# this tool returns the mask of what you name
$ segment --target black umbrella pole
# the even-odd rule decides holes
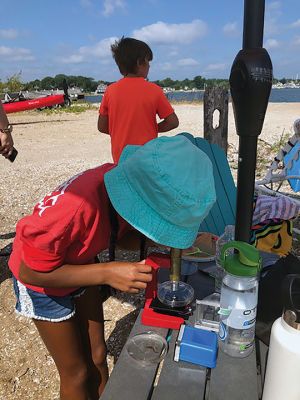
[[[245,0],[244,5],[244,20],[243,43],[243,49],[261,48],[263,45],[263,38],[264,20],[265,0]]]
[[[253,198],[255,182],[255,176],[257,149],[257,139],[262,130],[265,115],[272,84],[272,62],[266,50],[262,48],[263,38],[264,16],[265,0],[245,0],[244,5],[244,23],[243,48],[237,55],[231,68],[230,81],[230,87],[237,132],[239,136],[239,158],[238,167],[237,198],[235,239],[241,241],[249,243],[251,231],[253,208]]]
[[[238,171],[237,184],[238,188],[237,195],[236,221],[235,232],[235,240],[237,240],[249,243],[252,222],[253,206],[254,185],[255,179],[256,160],[257,148],[257,136],[239,136],[239,152]]]

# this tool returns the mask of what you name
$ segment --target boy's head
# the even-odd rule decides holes
[[[145,42],[132,38],[127,38],[123,37],[114,43],[111,47],[112,53],[121,74],[125,76],[129,74],[136,74],[139,66],[141,66],[146,63],[147,63],[153,59],[153,54],[149,46]]]
[[[160,137],[152,140],[141,146],[128,145],[124,148],[118,165],[104,175],[107,192],[113,206],[120,215],[134,227],[156,243],[181,249],[190,247],[196,238],[200,224],[207,214],[215,201],[215,191],[212,165],[207,155],[200,150],[188,139],[181,135],[171,137]]]

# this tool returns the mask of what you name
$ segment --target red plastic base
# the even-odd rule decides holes
[[[153,270],[152,275],[152,280],[147,286],[145,295],[146,299],[144,308],[142,312],[141,319],[142,324],[145,325],[179,330],[181,325],[185,322],[183,318],[159,313],[150,308],[151,303],[153,299],[157,297],[157,274],[159,268],[170,268],[170,260],[169,256],[161,254],[151,254],[146,260],[146,264],[151,266]]]

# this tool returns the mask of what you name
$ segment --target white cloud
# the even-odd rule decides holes
[[[213,64],[209,64],[206,68],[206,71],[222,71],[226,69],[226,64],[224,63],[217,63]]]
[[[280,23],[280,18],[282,14],[282,5],[280,1],[274,1],[269,4],[267,4],[266,9],[266,14],[264,27],[264,31],[266,35],[266,36],[271,35],[279,34],[283,27]]]
[[[280,42],[278,40],[274,39],[268,39],[265,43],[265,48],[268,49],[274,49],[279,47],[280,46]]]
[[[267,6],[268,9],[271,10],[277,10],[281,8],[281,2],[279,1],[274,1],[270,3]]]
[[[231,22],[233,23],[228,23],[224,25],[223,30],[224,34],[228,36],[234,36],[238,34],[239,33],[238,29],[237,22]]]
[[[297,37],[293,40],[292,45],[296,46],[300,46],[300,37],[299,36]]]
[[[123,0],[104,0],[103,7],[103,15],[107,17],[114,13],[116,9],[125,9],[125,1]]]
[[[178,50],[174,50],[176,49],[172,50],[171,50],[168,55],[170,57],[174,57],[178,56],[179,52],[178,54]]]
[[[77,52],[69,56],[63,57],[59,61],[65,64],[76,64],[86,62],[93,58],[97,58],[97,59],[102,61],[108,58],[112,58],[111,51],[111,47],[110,49],[111,44],[115,42],[119,38],[113,37],[109,37],[111,38],[106,38],[102,40],[91,46],[83,46],[79,48]]]
[[[199,64],[195,59],[191,58],[186,58],[178,60],[177,64],[179,65],[177,66],[195,66]]]
[[[290,25],[291,28],[296,28],[300,27],[300,19],[298,19],[298,20],[294,22],[291,24]]]
[[[83,8],[90,8],[92,5],[92,1],[90,0],[80,0],[80,3]]]
[[[80,54],[74,54],[70,56],[61,60],[63,63],[68,64],[78,64],[84,62],[84,57]]]
[[[11,48],[3,46],[0,46],[0,52],[1,62],[10,61],[29,61],[34,60],[34,57],[29,49],[21,48]]]
[[[147,42],[158,44],[187,44],[193,42],[193,41],[202,37],[207,33],[207,27],[206,23],[201,20],[197,19],[190,23],[174,24],[170,24],[159,21],[158,22],[141,28],[133,31],[133,36],[138,39],[143,40]]]
[[[280,31],[279,23],[277,18],[267,18],[265,21],[265,34],[268,35],[274,35],[279,33]]]
[[[173,64],[168,62],[166,62],[162,64],[158,67],[162,70],[165,71],[169,71],[173,69]]]
[[[14,29],[1,29],[0,32],[0,38],[7,39],[13,39],[17,38],[18,34],[18,31]]]

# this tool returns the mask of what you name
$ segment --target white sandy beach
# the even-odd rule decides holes
[[[36,202],[45,194],[67,178],[78,172],[103,163],[111,161],[109,136],[98,133],[96,125],[98,114],[96,108],[79,114],[69,113],[59,113],[49,115],[36,111],[8,115],[11,122],[14,126],[14,138],[19,154],[15,162],[11,163],[1,157],[0,162],[0,194],[1,198],[0,221],[0,250],[11,243],[14,235],[16,222],[23,216],[29,213]],[[14,303],[9,276],[6,257],[0,257],[0,317],[1,321],[0,334],[0,400],[32,399],[54,400],[58,399],[58,379],[54,365],[38,336],[33,325],[24,319],[16,317],[13,311]],[[278,141],[283,133],[292,133],[292,126],[295,119],[300,117],[300,103],[269,103],[262,133],[259,138],[271,144]],[[132,298],[126,296],[122,299],[109,299],[105,304],[105,316],[107,320],[106,337],[110,336],[111,346],[120,351],[126,336],[119,340],[116,334],[120,329],[126,333],[133,322],[135,306]],[[171,135],[184,131],[203,137],[203,106],[199,104],[176,104],[174,107],[181,125],[175,130],[167,134]],[[229,142],[237,152],[238,144],[231,104],[229,110]],[[109,355],[110,371],[113,367],[113,355]]]

